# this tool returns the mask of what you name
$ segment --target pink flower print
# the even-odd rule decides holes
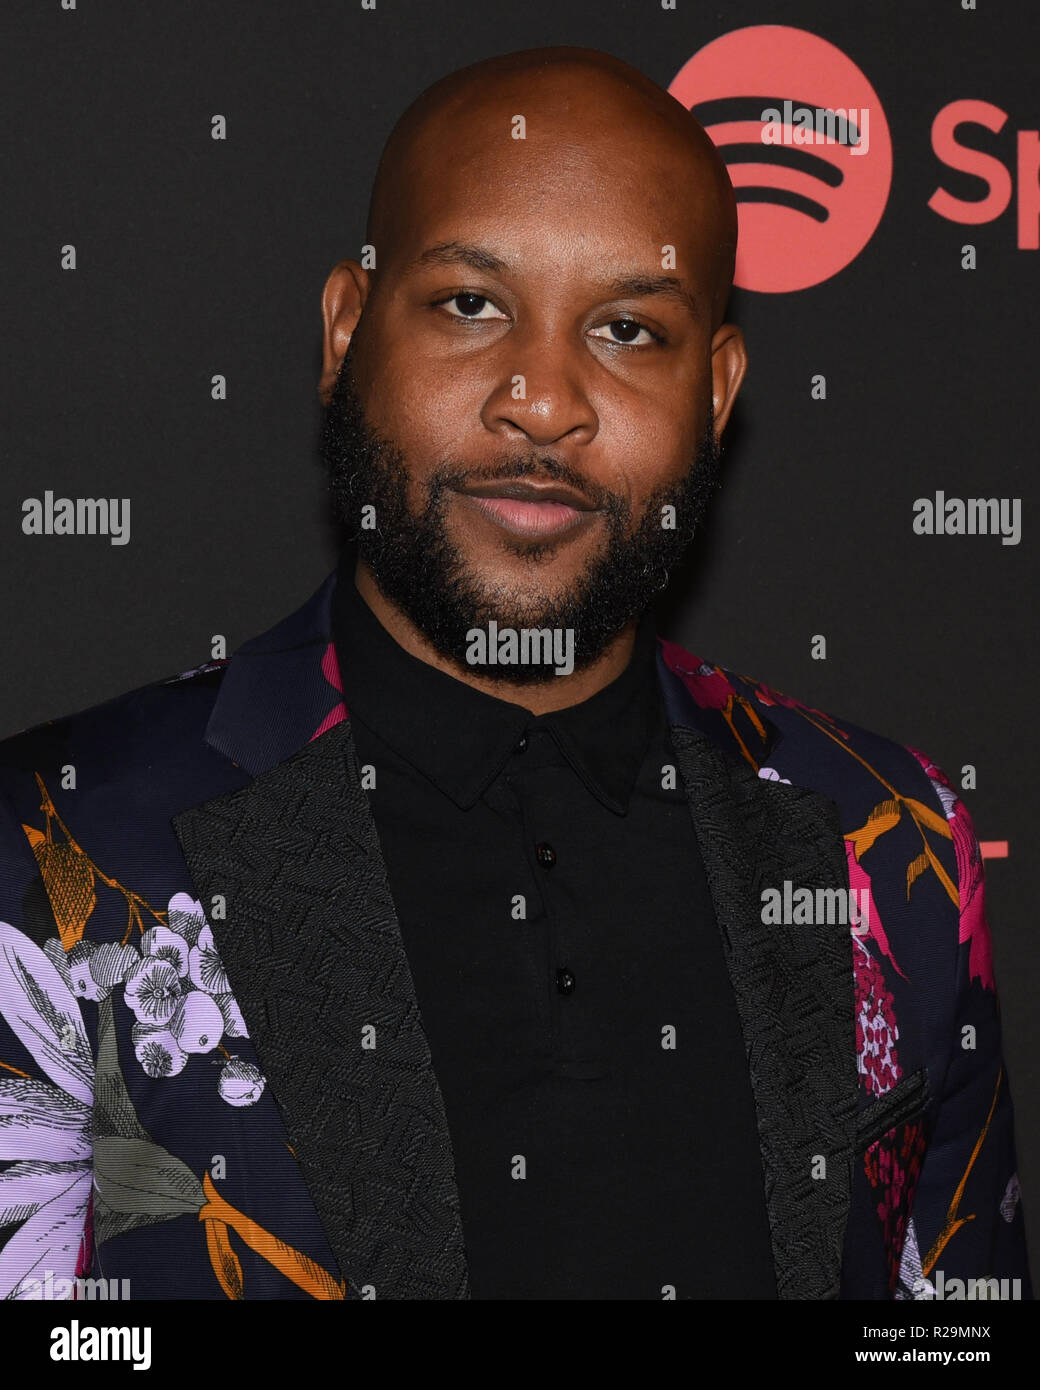
[[[854,934],[861,936],[870,936],[876,943],[883,956],[889,960],[900,976],[907,978],[898,965],[892,953],[884,927],[873,896],[870,876],[857,860],[854,843],[846,838],[845,845],[849,875],[850,889],[855,895],[855,901],[859,904],[866,904],[867,930],[856,930],[854,925]]]
[[[691,655],[675,643],[662,639],[661,646],[666,664],[674,673],[683,677],[685,684],[699,707],[725,710],[732,699],[736,697],[736,692],[721,670]]]
[[[895,1288],[912,1205],[925,1154],[924,1127],[923,1120],[897,1126],[871,1146],[864,1157],[865,1172],[874,1190],[878,1215],[882,1224],[884,1245],[887,1258],[890,1290]]]
[[[324,651],[321,664],[322,673],[326,681],[342,696],[343,687],[334,645],[330,640]],[[348,712],[342,699],[328,713],[311,736],[310,741],[314,740],[331,728],[348,717]]]
[[[899,1035],[895,1017],[893,997],[886,987],[880,966],[861,939],[853,934],[854,955],[857,1065],[868,1092],[880,1096],[893,1088],[900,1076],[896,1044]]]
[[[985,914],[984,875],[982,856],[971,815],[944,772],[919,749],[907,748],[922,766],[943,806],[950,829],[956,858],[960,897],[959,942],[969,942],[969,977],[978,980],[985,990],[995,990],[990,929]]]
[[[753,687],[753,695],[758,702],[767,706],[779,706],[789,709],[806,717],[813,716],[827,726],[833,733],[846,740],[849,734],[838,726],[831,715],[814,707],[808,706],[768,686],[762,682],[745,677],[748,684]]]

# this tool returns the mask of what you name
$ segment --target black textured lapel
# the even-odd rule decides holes
[[[370,1284],[378,1299],[467,1299],[468,1281],[449,1133],[366,793],[361,786],[349,721],[342,721],[240,789],[174,816],[172,821],[202,905],[218,893],[226,898],[226,921],[211,921],[215,942],[342,1276],[355,1292]],[[374,1028],[375,1049],[363,1048],[363,1030]]]
[[[827,1299],[839,1297],[843,1240],[849,1207],[857,1109],[854,985],[851,932],[849,925],[767,925],[762,922],[762,889],[782,889],[785,879],[797,887],[849,889],[847,862],[836,807],[828,798],[807,789],[759,778],[751,765],[689,727],[672,726],[671,733],[708,878],[742,1025],[756,1109],[778,1292],[780,1299]],[[820,1174],[819,1156],[826,1159],[825,1177]]]

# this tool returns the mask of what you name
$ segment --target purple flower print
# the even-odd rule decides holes
[[[791,779],[783,778],[777,770],[770,766],[761,766],[757,772],[760,779],[777,781],[791,786]]]
[[[207,924],[199,933],[197,945],[191,949],[189,957],[189,976],[193,984],[210,995],[227,993],[231,989],[228,980],[216,950],[211,930]]]
[[[66,957],[66,969],[63,973],[73,993],[82,997],[90,997],[89,958],[97,943],[86,940],[82,940],[72,946]],[[51,938],[60,948],[61,944],[59,938]]]
[[[0,1013],[49,1082],[0,1072],[0,1160],[7,1165],[0,1173],[0,1226],[21,1224],[0,1253],[0,1299],[39,1298],[44,1270],[73,1284],[92,1184],[91,1135],[95,1065],[76,1000],[52,959],[29,938],[9,924],[0,921]]]
[[[140,964],[140,957],[135,947],[116,943],[98,943],[82,940],[70,949],[67,960],[70,988],[75,995],[96,1002],[106,999],[115,986],[124,982]],[[56,947],[62,949],[58,938],[51,938]]]
[[[220,1009],[224,1020],[224,1031],[227,1036],[244,1038],[248,1037],[245,1023],[238,1004],[231,993],[213,996]]]
[[[936,1295],[935,1285],[924,1276],[914,1220],[912,1216],[908,1221],[906,1234],[900,1259],[899,1271],[894,1293],[895,1300],[933,1300]]]
[[[133,1010],[139,1022],[151,1025],[167,1024],[172,1018],[180,1000],[180,980],[175,966],[166,960],[146,956],[127,982],[124,993],[126,1001]]]
[[[168,902],[168,926],[159,925],[144,933],[141,939],[143,958],[126,982],[125,999],[138,1018],[132,1032],[135,1056],[148,1076],[158,1079],[177,1076],[184,1070],[191,1055],[213,1052],[225,1037],[247,1038],[246,1026],[217,952],[213,935],[199,901],[186,893],[177,893]],[[255,1066],[234,1059],[232,1071],[218,1085],[219,1093],[229,1103],[239,1107],[255,1103],[267,1083]]]
[[[160,923],[141,934],[141,953],[133,946],[82,940],[66,953],[57,937],[46,942],[41,954],[62,988],[70,994],[100,1004],[122,983],[125,1001],[135,1016],[131,1037],[135,1055],[145,1074],[157,1080],[182,1074],[191,1055],[210,1053],[226,1038],[248,1038],[246,1025],[218,955],[213,936],[198,900],[183,892],[168,899],[168,926]],[[233,1057],[220,1074],[219,1095],[236,1108],[256,1103],[267,1084],[257,1067]]]
[[[1009,1223],[1014,1219],[1015,1209],[1021,1197],[1019,1179],[1016,1171],[1009,1179],[999,1208],[1002,1217],[1005,1222]]]
[[[146,1074],[155,1079],[179,1074],[187,1063],[188,1055],[179,1045],[168,1028],[138,1023],[133,1026],[132,1037],[136,1056]]]
[[[229,1104],[236,1107],[242,1107],[254,1104],[260,1097],[266,1084],[265,1079],[256,1066],[233,1056],[222,1069],[218,1083],[219,1094]]]
[[[189,946],[185,938],[165,927],[159,926],[144,932],[141,941],[141,951],[143,955],[168,961],[177,971],[178,976],[182,978],[188,974]]]
[[[176,1042],[185,1052],[204,1053],[211,1051],[219,1044],[224,1030],[224,1019],[220,1007],[210,995],[201,990],[191,990],[181,999],[170,1022],[170,1032]]]
[[[67,988],[71,991],[72,987],[69,963],[69,958],[58,937],[53,937],[46,940],[43,944],[43,950],[45,954],[57,970]]]
[[[169,930],[186,941],[189,947],[195,946],[202,931],[206,926],[206,920],[199,901],[182,892],[174,895],[168,902],[168,924]]]

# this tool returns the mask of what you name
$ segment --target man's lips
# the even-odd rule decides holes
[[[506,498],[490,498],[459,494],[506,530],[521,536],[539,538],[564,532],[588,520],[595,512],[581,511],[566,504],[552,501],[528,502]]]
[[[555,485],[541,489],[520,483],[483,486],[459,492],[459,496],[493,522],[513,534],[537,539],[564,533],[590,521],[597,512],[586,499],[571,489]]]

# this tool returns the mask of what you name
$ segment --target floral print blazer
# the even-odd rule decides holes
[[[329,626],[333,573],[304,606],[237,653],[0,742],[0,1298],[82,1298],[86,1280],[120,1280],[121,1297],[148,1299],[468,1298],[467,1272],[448,1131],[352,741]],[[677,763],[705,863],[746,1042],[779,1295],[782,1299],[953,1297],[951,1281],[1008,1280],[1002,1296],[1031,1297],[1015,1159],[1012,1106],[1002,1053],[980,849],[966,805],[931,759],[658,640],[658,671]],[[862,909],[848,920],[797,909],[836,889]],[[762,908],[786,886],[787,912]]]

